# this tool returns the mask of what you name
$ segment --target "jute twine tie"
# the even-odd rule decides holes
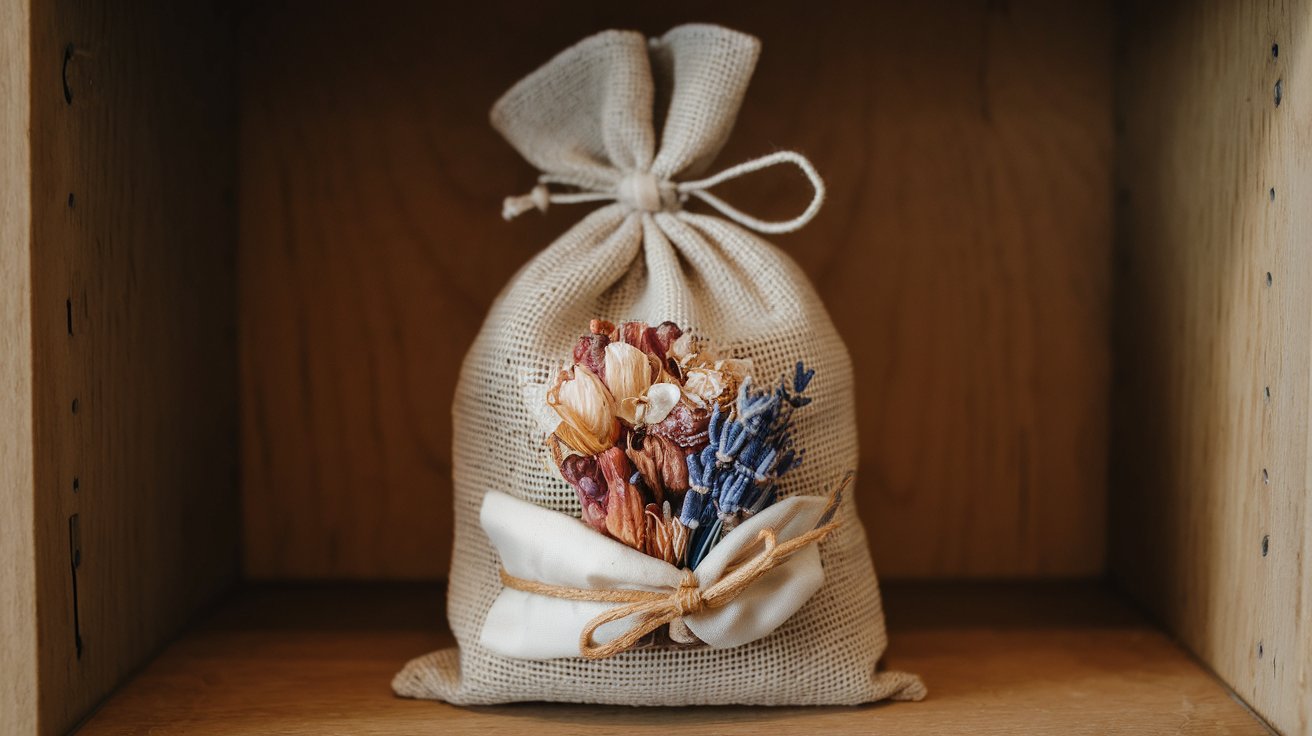
[[[651,632],[682,617],[728,605],[760,578],[800,550],[825,538],[838,527],[839,521],[835,520],[779,544],[774,528],[760,530],[756,539],[765,546],[762,551],[707,588],[702,588],[693,571],[686,570],[679,586],[666,592],[618,589],[585,589],[554,585],[517,577],[500,567],[500,578],[505,587],[529,593],[569,600],[616,603],[621,604],[591,619],[582,630],[579,641],[580,654],[589,660],[605,659],[629,649]],[[593,636],[600,626],[637,615],[638,621],[624,633],[604,644],[594,643]]]

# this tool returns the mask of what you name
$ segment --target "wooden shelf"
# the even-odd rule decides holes
[[[469,708],[395,698],[388,687],[393,673],[410,657],[452,643],[442,622],[440,594],[435,586],[300,586],[247,589],[171,646],[100,708],[78,732],[83,736],[144,733],[229,734],[324,734],[475,733],[519,734],[584,733],[927,733],[1098,733],[1266,734],[1267,728],[1183,650],[1100,586],[1089,583],[921,584],[884,586],[891,638],[888,665],[922,674],[931,690],[927,701],[851,708],[730,708],[646,709],[540,704]]]

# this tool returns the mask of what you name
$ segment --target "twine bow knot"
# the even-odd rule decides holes
[[[640,171],[628,172],[610,189],[597,189],[595,185],[575,176],[545,174],[539,177],[539,183],[527,194],[504,199],[502,217],[509,221],[533,208],[545,213],[551,203],[564,204],[589,202],[618,201],[637,211],[654,212],[680,209],[690,196],[700,199],[725,216],[739,224],[762,233],[773,234],[793,232],[806,225],[818,212],[825,196],[825,186],[814,166],[802,154],[791,151],[780,151],[739,164],[710,177],[694,181],[677,183],[658,179],[653,173]],[[710,193],[709,189],[725,181],[780,164],[792,164],[801,169],[813,187],[813,197],[802,215],[785,221],[766,221],[744,213]],[[551,192],[549,184],[577,187],[581,191],[567,192]]]
[[[580,633],[579,650],[582,657],[593,660],[607,658],[629,649],[649,633],[678,619],[710,609],[723,607],[735,600],[756,581],[800,550],[827,537],[840,523],[835,520],[780,543],[775,530],[767,527],[758,533],[757,542],[763,546],[762,550],[711,585],[702,588],[693,570],[686,570],[678,587],[665,592],[622,589],[585,589],[554,585],[517,577],[500,567],[500,578],[505,587],[529,593],[570,600],[621,603],[591,619]],[[602,625],[636,616],[637,620],[628,630],[604,644],[594,642],[594,634]]]
[[[684,575],[676,594],[676,604],[679,617],[691,615],[701,612],[705,607],[705,600],[701,592],[699,582],[694,572],[690,570],[685,570]]]

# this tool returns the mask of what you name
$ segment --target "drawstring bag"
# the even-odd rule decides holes
[[[595,209],[520,270],[497,299],[464,362],[454,402],[455,531],[447,616],[459,646],[416,658],[393,679],[397,695],[469,705],[538,701],[648,705],[736,704],[757,705],[845,704],[924,698],[924,685],[913,675],[879,669],[886,642],[881,600],[850,477],[858,461],[851,360],[816,292],[794,261],[756,234],[797,231],[817,213],[824,196],[822,180],[804,156],[778,152],[706,177],[733,125],[760,49],[756,38],[712,25],[684,25],[651,42],[636,32],[609,31],[587,38],[514,86],[492,108],[492,124],[542,175],[531,193],[505,200],[505,218],[570,203],[595,203]],[[793,221],[767,222],[742,213],[709,191],[723,180],[783,164],[799,167],[816,190],[809,207]],[[694,198],[720,214],[696,214],[684,208]]]

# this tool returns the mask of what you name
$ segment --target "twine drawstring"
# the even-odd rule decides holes
[[[765,544],[762,551],[710,586],[703,589],[693,571],[686,569],[678,587],[665,592],[618,589],[585,589],[554,585],[517,577],[500,567],[500,579],[505,587],[529,593],[569,600],[617,603],[621,604],[591,619],[582,630],[579,641],[580,654],[587,659],[604,659],[629,649],[649,633],[680,618],[727,605],[765,574],[781,564],[798,551],[825,538],[838,527],[839,521],[833,521],[781,543],[777,542],[775,529],[761,529],[756,540]],[[637,615],[637,622],[624,633],[604,644],[593,642],[594,633],[603,625]]]
[[[776,234],[793,232],[806,225],[819,211],[826,193],[823,181],[807,157],[792,151],[779,151],[736,165],[710,177],[694,181],[677,183],[658,180],[649,172],[634,172],[626,175],[612,191],[598,191],[570,176],[542,175],[537,185],[527,194],[504,199],[502,217],[509,221],[534,208],[545,213],[550,204],[565,204],[612,201],[625,202],[637,210],[654,211],[677,208],[691,196],[700,199],[729,219],[761,233]],[[785,221],[767,221],[744,213],[710,192],[711,188],[726,181],[779,164],[792,164],[801,169],[813,187],[813,197],[801,215]],[[585,190],[576,192],[551,192],[549,184],[574,186]]]

